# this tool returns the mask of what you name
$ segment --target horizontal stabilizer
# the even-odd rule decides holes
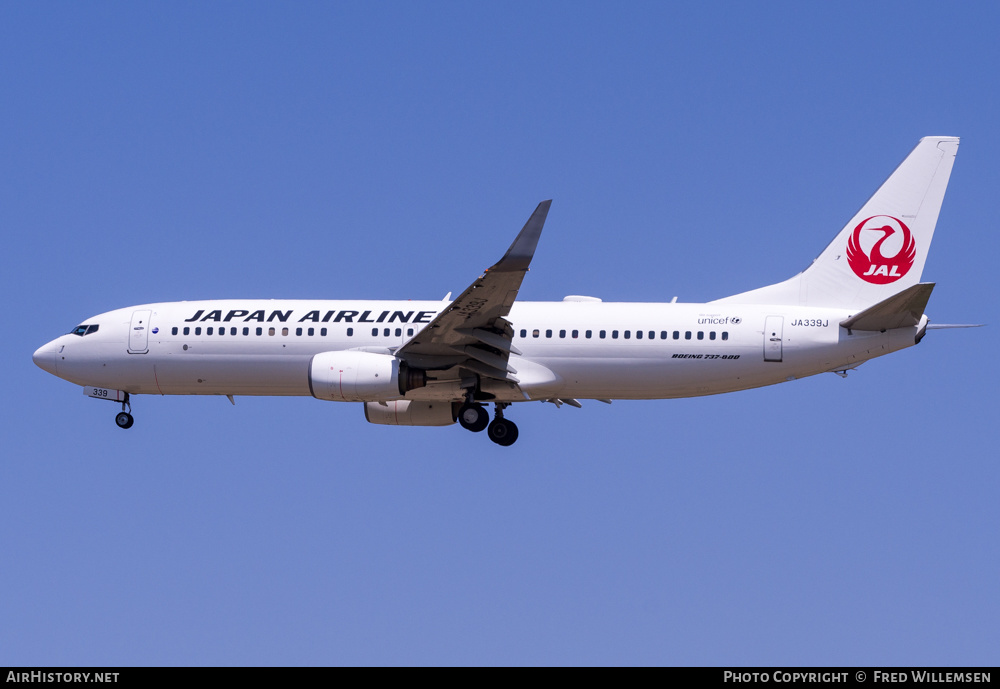
[[[841,326],[850,330],[881,331],[919,325],[935,283],[918,283],[876,304],[841,322]]]
[[[986,324],[928,324],[927,329],[931,330],[944,329],[954,329],[971,328],[984,327]]]

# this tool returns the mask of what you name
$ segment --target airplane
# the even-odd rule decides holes
[[[518,428],[504,413],[514,403],[537,401],[580,407],[580,400],[648,400],[709,395],[766,386],[826,372],[845,374],[865,361],[918,344],[928,329],[965,326],[931,325],[924,312],[934,285],[920,280],[960,140],[956,137],[925,137],[806,270],[785,281],[705,303],[609,303],[593,297],[571,295],[558,302],[524,302],[515,300],[535,251],[552,201],[540,202],[504,256],[456,298],[439,301],[217,300],[144,304],[110,311],[93,317],[33,352],[33,361],[44,371],[83,387],[84,396],[122,404],[115,423],[123,429],[132,427],[131,398],[135,395],[219,395],[235,404],[235,395],[291,395],[362,404],[367,422],[403,426],[446,426],[456,423],[505,447],[517,441]]]

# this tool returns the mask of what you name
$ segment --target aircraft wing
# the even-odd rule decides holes
[[[513,328],[506,318],[514,302],[537,245],[551,203],[549,199],[539,204],[502,259],[486,271],[420,332],[395,352],[397,357],[416,367],[426,369],[440,369],[460,366],[485,377],[516,382],[515,371],[508,361],[510,353],[520,353],[512,344]]]

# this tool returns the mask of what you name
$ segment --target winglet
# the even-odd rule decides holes
[[[545,200],[538,205],[502,259],[492,267],[491,271],[510,272],[527,270],[534,254],[539,238],[551,204],[551,200]]]

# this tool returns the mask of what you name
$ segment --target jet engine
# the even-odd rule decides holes
[[[309,382],[311,394],[318,399],[336,401],[382,401],[401,398],[407,391],[426,385],[426,375],[424,371],[410,368],[392,355],[349,350],[326,352],[315,355],[310,363]]]
[[[365,414],[367,421],[374,424],[408,426],[442,426],[455,424],[455,417],[451,402],[445,401],[422,401],[396,400],[389,401],[384,404],[377,402],[369,402],[365,404]]]

